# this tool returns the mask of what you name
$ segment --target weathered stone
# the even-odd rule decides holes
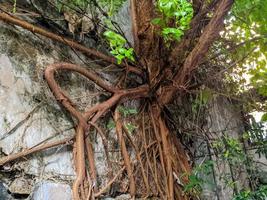
[[[194,148],[197,156],[196,165],[200,165],[206,160],[213,160],[214,162],[213,173],[207,174],[202,174],[202,179],[206,181],[202,186],[203,191],[200,199],[207,200],[231,200],[233,197],[233,188],[229,187],[227,184],[231,183],[232,179],[230,175],[231,173],[229,164],[226,160],[218,159],[218,157],[208,154],[215,154],[211,148],[209,151],[207,141],[202,139],[197,139],[194,144]],[[227,98],[223,97],[215,97],[209,102],[208,107],[208,114],[207,123],[205,128],[206,134],[208,134],[211,141],[219,140],[223,135],[228,136],[232,138],[238,139],[244,131],[244,126],[239,108],[235,104],[230,102]],[[234,180],[235,178],[237,188],[246,188],[247,184],[247,177],[243,169],[241,173],[233,172]]]
[[[0,182],[0,199],[3,200],[13,200],[12,196],[9,194],[8,194],[7,190],[2,182]]]
[[[130,17],[131,17],[130,10],[130,2],[131,1],[127,0],[123,5],[121,9],[119,11],[114,18],[114,22],[115,20],[119,25],[124,34],[125,38],[129,41],[132,46],[134,45],[132,33],[132,23]]]
[[[102,200],[130,200],[131,198],[130,194],[124,194],[122,195],[115,197],[117,198],[113,198],[107,197],[109,198],[105,198]]]
[[[71,188],[69,185],[45,181],[38,184],[37,185],[34,189],[31,199],[32,200],[72,200],[72,197]]]
[[[43,79],[43,71],[47,65],[61,61],[70,61],[79,64],[81,60],[90,61],[80,54],[79,57],[68,48],[62,45],[53,43],[49,39],[37,36],[28,31],[18,27],[14,27],[1,22],[0,25],[0,132],[0,147],[3,154],[9,155],[37,145],[43,142],[50,142],[74,135],[73,120],[57,103]],[[9,165],[9,171],[17,168],[24,173],[47,179],[52,178],[54,180],[61,179],[71,181],[75,178],[75,174],[73,166],[72,148],[65,146],[46,150],[32,155],[13,164]],[[60,82],[61,87],[70,94],[74,101],[82,109],[98,102],[98,98],[91,96],[92,91],[95,92],[95,86],[77,74],[67,73],[62,73],[57,78]],[[104,185],[109,180],[107,174],[105,156],[101,139],[99,137],[94,145],[96,160],[96,167],[98,172],[99,184]],[[12,183],[7,182],[9,186]]]
[[[31,181],[33,180],[22,178],[24,177],[20,177],[20,178],[15,179],[11,184],[9,187],[9,191],[12,193],[17,194],[30,194],[32,190],[32,185]]]

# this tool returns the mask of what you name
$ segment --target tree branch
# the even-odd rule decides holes
[[[228,12],[233,4],[233,0],[221,0],[218,5],[214,13],[212,18],[209,23],[204,30],[198,42],[194,48],[190,53],[186,59],[183,65],[176,75],[175,74],[172,80],[172,83],[164,87],[159,89],[157,92],[159,96],[159,102],[161,105],[165,105],[171,101],[175,93],[180,89],[186,87],[184,86],[186,79],[190,74],[199,64],[205,56],[213,42],[216,40],[219,35],[220,30],[223,28],[223,21]]]

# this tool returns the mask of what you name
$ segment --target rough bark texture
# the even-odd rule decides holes
[[[180,178],[182,174],[190,174],[190,167],[188,157],[179,140],[171,131],[167,123],[167,119],[163,110],[173,99],[176,94],[186,89],[192,73],[199,65],[218,35],[223,26],[223,20],[233,4],[233,0],[221,0],[211,6],[213,13],[208,23],[196,28],[200,33],[191,35],[190,41],[185,36],[179,44],[191,45],[189,53],[186,48],[182,52],[173,44],[173,52],[165,47],[161,37],[157,32],[156,27],[151,24],[151,20],[157,15],[153,0],[143,0],[137,1],[131,0],[131,7],[134,43],[138,66],[130,66],[126,63],[122,64],[126,68],[125,80],[129,72],[135,72],[145,84],[129,89],[120,81],[113,86],[107,83],[92,69],[86,69],[74,64],[65,63],[49,64],[45,70],[45,78],[55,98],[75,120],[74,163],[77,176],[73,185],[73,196],[75,200],[93,199],[104,194],[120,174],[125,170],[127,174],[127,183],[124,190],[130,193],[131,197],[140,196],[144,197],[153,196],[163,199],[175,200],[190,199],[189,195],[183,193],[182,185],[188,181],[186,177]],[[101,189],[97,183],[97,176],[93,151],[94,143],[90,137],[92,129],[98,130],[100,136],[103,136],[96,123],[109,112],[114,113],[114,118],[120,152],[122,156],[122,166],[116,175],[110,178],[109,182]],[[109,97],[102,102],[85,109],[78,109],[73,100],[59,85],[54,76],[62,73],[62,70],[74,72],[83,76],[107,93]],[[116,60],[95,50],[84,47],[70,40],[37,27],[4,13],[0,13],[0,19],[6,22],[17,25],[33,32],[70,46],[85,53],[87,56],[102,59],[107,63],[114,64]],[[138,128],[134,141],[124,127],[117,107],[121,102],[142,98],[145,102],[138,116]],[[206,13],[205,9],[198,12],[192,21],[192,25],[200,23],[200,16]],[[131,159],[129,147],[135,149],[136,160]],[[19,155],[23,156],[29,154],[29,148]],[[4,158],[2,163],[6,163],[8,158]],[[148,186],[147,181],[154,184]],[[127,146],[126,140],[132,145]],[[140,148],[136,148],[135,141]],[[176,66],[178,62],[181,66]]]

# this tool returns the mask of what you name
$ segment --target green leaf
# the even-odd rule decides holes
[[[125,123],[125,126],[129,133],[132,133],[137,127],[131,123],[127,123],[126,125]]]
[[[110,119],[107,125],[107,129],[111,130],[115,128],[115,122],[111,119]]]
[[[163,20],[164,19],[158,18],[156,18],[152,20],[151,23],[155,25],[163,26],[165,24]]]
[[[179,29],[175,28],[164,28],[162,32],[163,36],[166,40],[180,40],[181,36],[183,35],[183,31]]]
[[[186,0],[158,0],[157,3],[157,7],[158,11],[162,14],[162,18],[156,18],[152,20],[152,24],[158,25],[161,26],[162,30],[161,32],[165,42],[169,43],[169,42],[174,40],[179,41],[180,39],[183,35],[185,30],[188,29],[191,20],[193,16],[193,8],[191,3]],[[171,27],[166,27],[166,24],[169,24],[170,21],[172,25],[173,24],[173,20],[175,25]]]
[[[261,118],[262,123],[263,122],[267,122],[267,113],[265,113],[265,115],[264,113],[262,117]]]
[[[125,48],[127,41],[120,35],[112,31],[106,31],[105,30],[104,35],[109,42],[110,46],[112,50],[109,52],[117,59],[117,63],[120,64],[125,59],[129,59],[129,60],[134,62],[135,61],[134,56],[134,52],[133,48],[128,48],[130,49]]]
[[[119,106],[118,109],[120,113],[124,115],[124,117],[126,117],[130,115],[133,115],[138,113],[136,109],[132,108],[128,108],[121,106]]]

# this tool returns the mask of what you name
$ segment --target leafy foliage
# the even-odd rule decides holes
[[[214,164],[215,163],[211,160],[208,160],[198,165],[193,169],[191,174],[188,175],[189,182],[184,186],[184,192],[189,193],[195,196],[199,195],[202,191],[202,186],[208,182],[204,180],[202,175],[205,174],[207,175],[211,173],[212,172],[212,168]]]
[[[161,32],[163,37],[166,42],[169,42],[173,40],[179,41],[183,35],[185,30],[187,30],[189,27],[190,22],[193,16],[193,9],[191,3],[190,3],[186,0],[158,0],[157,3],[157,8],[160,13],[161,13],[162,17],[160,18],[155,18],[152,22],[153,24],[158,25],[162,28],[162,32]],[[171,22],[174,21],[174,23]]]
[[[232,163],[239,163],[243,161],[244,161],[245,157],[242,147],[238,139],[234,138],[225,135],[216,141],[212,143],[213,149],[214,147],[221,156],[222,154],[222,158],[227,160],[231,162]]]
[[[127,59],[131,61],[135,61],[134,56],[134,52],[133,48],[125,48],[126,44],[126,40],[120,35],[112,31],[106,31],[104,34],[104,35],[108,41],[111,48],[110,54],[111,53],[117,60],[118,64],[122,64],[120,63],[125,59]]]
[[[75,8],[78,8],[83,10],[85,11],[88,6],[89,2],[88,0],[57,0],[55,2],[58,10],[59,10],[60,13],[63,9]]]
[[[134,115],[138,113],[136,109],[134,108],[129,108],[121,106],[119,106],[118,109],[121,114],[123,114],[124,117],[126,117],[130,115]]]
[[[235,2],[233,9],[231,17],[228,21],[229,25],[227,28],[226,38],[237,43],[245,42],[239,47],[232,56],[239,58],[243,57],[246,52],[251,52],[256,46],[256,48],[246,59],[246,63],[242,64],[261,66],[260,68],[267,66],[264,60],[264,56],[266,59],[267,51],[266,43],[267,41],[267,1],[263,0],[239,0]]]
[[[266,96],[267,96],[267,69],[266,60],[263,60],[262,62],[262,66],[259,66],[255,69],[251,70],[251,76],[252,74],[251,82],[255,88],[257,88],[258,91],[261,95]]]
[[[109,16],[111,16],[119,10],[119,9],[126,0],[100,0],[99,2],[102,7],[107,8]]]
[[[265,185],[261,186],[258,190],[254,191],[254,192],[249,190],[245,190],[241,192],[232,199],[235,200],[263,200],[267,199],[267,185]]]
[[[261,122],[256,122],[253,118],[251,121],[251,127],[248,131],[247,134],[246,139],[248,139],[250,143],[257,147],[256,152],[257,153],[260,155],[264,155],[267,159],[267,142],[266,138],[267,134],[267,130],[264,127],[263,123]]]
[[[212,97],[212,91],[208,88],[203,88],[205,89],[201,89],[194,100],[192,102],[192,110],[193,114],[197,114],[198,111],[202,108],[206,106],[208,102]]]
[[[242,105],[246,113],[257,111],[266,113],[264,116],[267,116],[266,95],[267,95],[267,70],[267,49],[266,45],[267,39],[267,1],[263,0],[236,0],[228,17],[225,21],[226,27],[225,31],[221,35],[223,39],[216,44],[215,51],[218,56],[216,62],[219,64],[223,63],[227,66],[225,82],[226,82],[225,90],[228,96],[241,97],[243,101]]]

